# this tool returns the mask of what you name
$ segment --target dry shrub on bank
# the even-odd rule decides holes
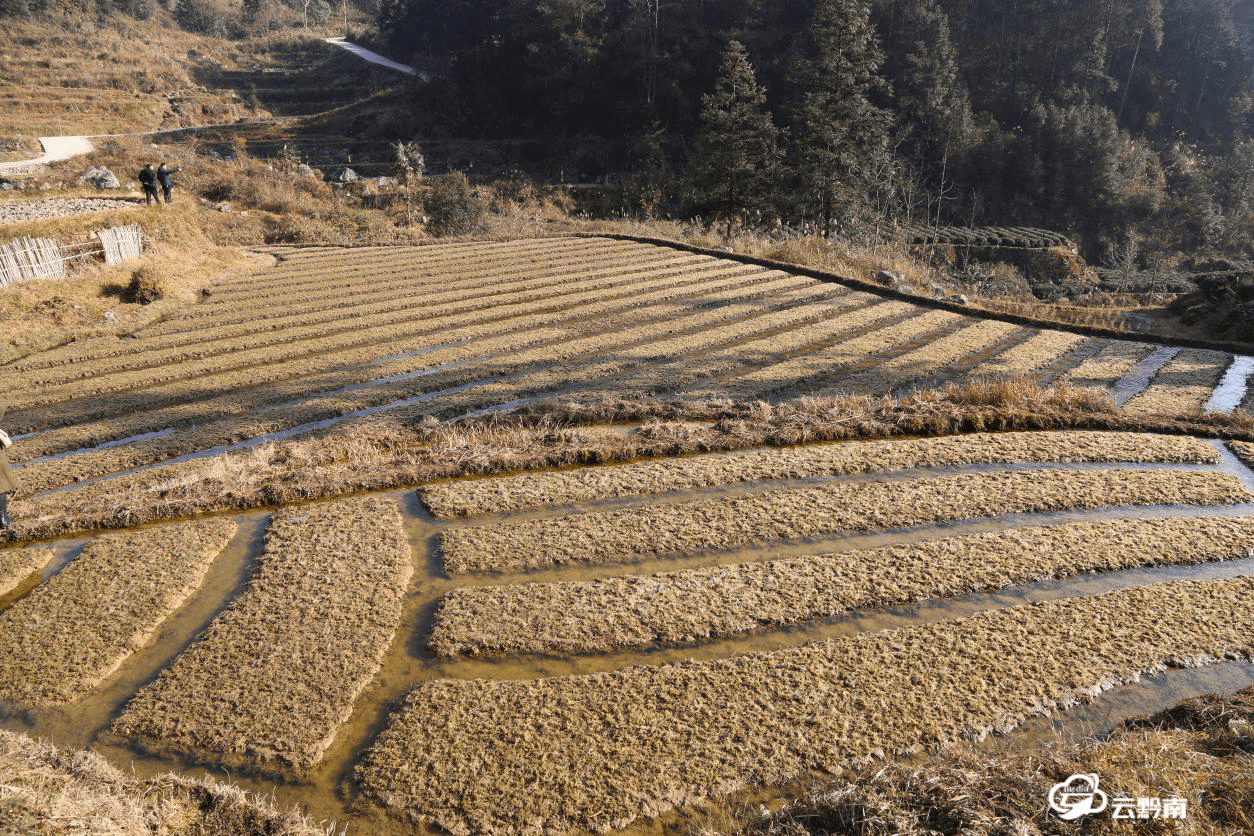
[[[0,729],[0,830],[7,834],[55,834],[86,833],[125,836],[328,836],[335,831],[315,824],[296,810],[278,812],[272,805],[233,786],[212,780],[195,780],[168,773],[143,780],[120,771],[92,751],[60,750],[22,735]]]
[[[772,490],[764,493],[508,523],[444,529],[439,536],[441,556],[448,573],[525,569],[582,562],[595,563],[624,562],[654,556],[732,549],[755,542],[837,535],[844,532],[895,528],[997,515],[1145,505],[1212,505],[1251,502],[1254,497],[1236,476],[1220,473],[1132,470],[1045,470],[1041,471],[972,473],[906,480],[832,483],[809,488]]]
[[[21,549],[7,549],[0,552],[0,597],[4,596],[20,585],[28,577],[48,564],[53,556],[53,551],[45,547],[29,547]]]
[[[887,754],[912,752],[1015,727],[1027,717],[1073,704],[1144,673],[1254,654],[1254,613],[1248,605],[1254,578],[1169,583],[982,613],[972,617],[825,641],[774,652],[527,681],[438,680],[417,686],[362,761],[357,775],[367,794],[394,810],[457,832],[537,833],[579,828],[606,830],[682,805],[756,786],[780,784],[812,770],[834,771]]]
[[[422,499],[434,516],[448,518],[637,495],[646,495],[763,480],[790,479],[971,464],[1103,462],[1176,463],[1218,463],[1219,457],[1213,446],[1197,438],[1133,433],[1076,431],[1057,432],[979,433],[933,439],[868,441],[773,449],[637,462],[632,464],[438,484],[421,489]]]
[[[1127,722],[1106,737],[1075,744],[1056,742],[1037,754],[981,750],[968,746],[948,748],[918,764],[891,763],[853,775],[848,781],[821,782],[774,814],[725,811],[722,820],[697,829],[701,836],[810,836],[957,836],[961,834],[1024,833],[1128,833],[1134,826],[1103,816],[1087,818],[1080,824],[1068,824],[1049,814],[1043,801],[1053,786],[1075,774],[1098,772],[1102,789],[1112,796],[1179,797],[1188,802],[1186,820],[1137,822],[1137,832],[1165,832],[1211,836],[1254,832],[1254,738],[1254,687],[1231,695],[1204,695],[1149,717]]]
[[[897,606],[1081,574],[1149,566],[1206,563],[1254,556],[1254,517],[1217,517],[1110,521],[1031,527],[846,553],[579,582],[460,587],[441,598],[428,645],[441,655],[511,652],[591,652],[655,642],[683,642],[836,616],[855,609]]]
[[[135,695],[111,728],[119,734],[135,736],[147,743],[274,770],[307,768],[317,762],[353,709],[354,701],[376,672],[400,622],[402,601],[413,567],[397,503],[386,499],[362,498],[279,511],[266,536],[266,549],[246,590],[214,620],[203,636],[148,686]]]
[[[101,537],[88,544],[80,555],[42,586],[0,615],[0,699],[37,705],[52,705],[70,701],[90,691],[150,639],[162,622],[200,586],[209,567],[237,530],[233,520],[215,519]]]

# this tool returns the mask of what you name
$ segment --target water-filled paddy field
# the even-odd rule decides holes
[[[964,739],[1030,748],[1054,733],[1093,733],[1192,693],[1254,685],[1254,446],[1185,434],[1069,430],[972,433],[759,447],[450,479],[303,501],[165,519],[65,537],[31,536],[0,548],[0,726],[101,753],[120,767],[223,776],[358,833],[605,831],[659,832],[666,820],[705,800],[758,798],[763,790]],[[171,491],[187,473],[276,437],[377,432],[372,421],[443,419],[541,397],[789,398],[801,394],[892,394],[979,374],[1025,374],[1109,391],[1131,415],[1179,416],[1204,407],[1244,410],[1240,358],[981,320],[757,267],[646,245],[590,238],[412,249],[286,250],[274,268],[222,283],[204,302],[129,339],[76,342],[0,369],[0,379],[20,395],[11,416],[26,495],[16,503],[19,531],[35,532],[76,497],[112,484],[124,505],[128,480],[158,468]],[[302,467],[352,467],[312,456]]]

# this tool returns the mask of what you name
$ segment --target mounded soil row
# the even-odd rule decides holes
[[[932,310],[852,339],[839,342],[828,348],[775,363],[764,368],[753,370],[734,379],[685,393],[692,397],[725,397],[739,400],[764,397],[778,391],[800,385],[813,389],[813,382],[881,353],[929,334],[964,321],[963,317],[948,311]]]
[[[1059,359],[1090,339],[1070,332],[1050,330],[1043,330],[1036,333],[1023,342],[1003,352],[979,367],[978,371],[983,374],[1011,377],[1030,374]]]
[[[1137,414],[1179,414],[1199,409],[1207,402],[1233,358],[1229,353],[1197,349],[1184,349],[1160,369],[1144,391],[1128,400],[1124,405],[1125,409]]]
[[[1113,386],[1120,380],[1138,363],[1150,355],[1155,349],[1154,345],[1117,340],[1104,340],[1105,345],[1092,356],[1086,359],[1073,369],[1060,376],[1059,381],[1082,387],[1107,389]]]
[[[629,326],[626,320],[619,331],[566,341],[558,340],[540,348],[514,347],[516,352],[464,369],[399,380],[325,398],[289,404],[241,418],[229,417],[203,423],[190,431],[24,466],[20,473],[25,491],[38,491],[212,447],[234,439],[256,437],[311,421],[335,417],[358,409],[509,374],[542,363],[546,368],[497,383],[487,382],[461,394],[452,394],[418,407],[426,413],[441,405],[450,410],[463,402],[475,406],[503,402],[524,394],[614,373],[633,363],[642,363],[666,354],[694,351],[711,340],[735,339],[722,328],[651,342],[656,338],[688,328],[698,329],[731,319],[754,324],[757,314],[779,305],[800,305],[816,315],[827,310],[818,304],[829,291],[815,284],[795,290],[769,285],[705,295],[710,308],[686,315],[677,314],[639,326]],[[558,362],[586,356],[609,356],[614,360],[572,367]],[[767,297],[770,302],[735,303],[739,297]],[[546,332],[530,331],[526,335],[537,338]]]
[[[67,400],[97,396],[170,382],[193,383],[202,391],[206,382],[199,379],[262,367],[282,366],[281,361],[293,358],[309,360],[309,354],[325,368],[345,364],[339,361],[345,350],[386,341],[410,341],[396,350],[413,349],[412,337],[434,334],[445,340],[461,326],[483,326],[485,318],[479,311],[429,318],[422,309],[401,314],[386,314],[388,324],[366,330],[364,326],[343,331],[319,326],[315,333],[304,338],[256,348],[246,339],[239,350],[148,368],[119,372],[45,386],[33,386],[27,394],[13,398],[12,407],[24,409],[37,404],[50,405]],[[633,283],[641,301],[649,296],[641,293],[654,287],[671,288],[670,295],[684,287],[708,282],[707,287],[717,284],[715,280],[726,274],[733,278],[780,279],[784,274],[748,269],[738,266],[703,275],[680,274]],[[531,296],[512,310],[505,304],[493,310],[496,329],[522,327],[527,319],[517,315],[532,311],[549,311],[541,317],[547,321],[569,318],[579,308],[562,309],[555,305],[551,293]],[[607,298],[604,289],[585,291],[562,301],[576,302],[581,298]],[[794,277],[786,280],[798,286],[815,284],[812,280]],[[610,295],[620,298],[627,294],[621,291]]]
[[[817,393],[821,396],[837,396],[841,394],[879,394],[890,393],[899,388],[924,379],[1017,333],[1028,333],[1018,326],[994,320],[982,320],[973,323],[849,378],[838,382]]]
[[[160,624],[200,586],[209,567],[237,530],[234,521],[214,519],[100,537],[90,543],[67,567],[0,615],[0,700],[43,706],[67,703],[87,693],[151,638]]]
[[[236,368],[222,369],[206,377],[184,377],[137,391],[121,391],[94,398],[21,411],[20,424],[41,427],[63,426],[203,399],[205,391],[238,395],[233,391],[300,377],[356,372],[354,379],[370,380],[400,372],[410,372],[466,358],[465,342],[476,339],[506,337],[521,345],[538,342],[532,332],[554,326],[571,327],[583,321],[605,328],[604,318],[613,314],[620,323],[627,312],[643,318],[662,305],[699,307],[708,304],[712,293],[733,288],[752,294],[754,288],[784,282],[797,287],[827,287],[802,279],[779,279],[777,274],[719,270],[717,275],[705,274],[658,279],[610,291],[603,290],[583,291],[577,305],[556,306],[549,300],[532,301],[490,319],[474,314],[415,321],[373,331],[372,340],[341,335],[304,343],[300,351],[289,345],[290,360],[274,358],[257,366],[253,361],[274,353],[267,349],[204,361],[205,366],[239,364]],[[146,372],[137,372],[117,385],[123,390],[137,388]],[[319,381],[304,380],[297,391],[305,391]],[[10,423],[18,422],[20,416],[9,414]],[[352,346],[339,345],[343,340],[356,343]],[[834,297],[845,291],[833,289]]]
[[[722,659],[530,681],[438,680],[416,687],[357,769],[366,794],[394,811],[462,833],[537,834],[576,828],[604,831],[671,808],[749,787],[781,783],[815,769],[835,771],[886,753],[904,752],[1011,728],[1028,716],[1072,704],[1101,690],[1169,665],[1193,665],[1254,654],[1254,578],[1171,583],[984,613],[969,618],[842,638],[789,649]]]
[[[24,548],[0,550],[0,598],[16,588],[35,572],[47,565],[53,559],[53,550],[38,545]]]
[[[1143,505],[1221,505],[1254,501],[1254,497],[1235,476],[1221,473],[1131,470],[1044,471],[975,473],[924,479],[835,483],[811,488],[776,490],[759,494],[518,522],[446,529],[440,535],[440,548],[446,570],[452,574],[481,571],[514,570],[561,564],[624,562],[651,556],[729,549],[755,542],[833,535],[843,532],[902,527],[987,516]]]
[[[838,616],[855,609],[904,605],[1078,575],[1151,566],[1197,564],[1254,557],[1254,516],[1100,521],[1015,529],[861,551],[747,564],[725,565],[652,575],[599,579],[595,581],[463,587],[446,594],[440,601],[428,646],[440,656],[490,653],[595,652],[662,642],[687,642]]]
[[[541,276],[530,274],[511,282],[495,276],[485,281],[479,273],[473,284],[441,280],[438,292],[421,294],[422,306],[415,311],[418,289],[402,283],[396,293],[369,297],[355,304],[343,299],[323,307],[310,307],[302,296],[293,296],[282,308],[284,316],[266,319],[255,317],[244,322],[218,327],[197,329],[159,337],[112,340],[106,347],[79,348],[77,354],[64,353],[53,362],[39,355],[40,365],[12,366],[1,382],[20,379],[25,385],[49,387],[84,377],[208,357],[243,348],[251,349],[340,333],[345,331],[452,314],[489,310],[498,317],[495,307],[540,299],[553,301],[598,287],[612,289],[648,271],[657,275],[666,264],[651,270],[651,265],[634,262],[617,268],[600,269],[574,268]],[[701,271],[691,264],[670,267],[669,274],[688,276]],[[704,267],[712,271],[727,268],[711,260]],[[606,267],[603,260],[592,263],[597,268]]]
[[[267,534],[257,570],[246,589],[154,683],[138,692],[111,728],[119,734],[138,737],[146,745],[223,757],[227,763],[243,762],[265,769],[310,767],[318,761],[352,711],[355,699],[376,673],[399,625],[402,601],[414,568],[396,502],[377,498],[356,498],[278,512]]]
[[[773,479],[789,479],[975,464],[1118,462],[1200,464],[1216,464],[1221,459],[1213,446],[1195,437],[1129,433],[1082,431],[1050,431],[1042,432],[977,433],[935,438],[861,441],[705,455],[563,471],[460,481],[429,486],[421,490],[422,499],[434,516],[448,518],[526,509]]]

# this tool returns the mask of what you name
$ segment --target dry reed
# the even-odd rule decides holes
[[[1158,371],[1146,389],[1126,402],[1124,408],[1132,413],[1181,414],[1199,410],[1206,403],[1232,359],[1232,355],[1221,352],[1193,349],[1184,349]]]
[[[34,546],[20,549],[7,549],[0,552],[0,598],[16,588],[35,572],[47,565],[53,559],[53,551],[45,547]]]

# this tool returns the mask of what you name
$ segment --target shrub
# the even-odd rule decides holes
[[[463,172],[453,172],[436,181],[426,202],[430,231],[439,236],[472,234],[483,230],[486,211],[484,202],[471,185]]]
[[[125,301],[146,305],[164,298],[166,293],[164,281],[153,267],[149,265],[144,265],[135,270],[132,274],[131,280],[125,291],[124,295]]]

